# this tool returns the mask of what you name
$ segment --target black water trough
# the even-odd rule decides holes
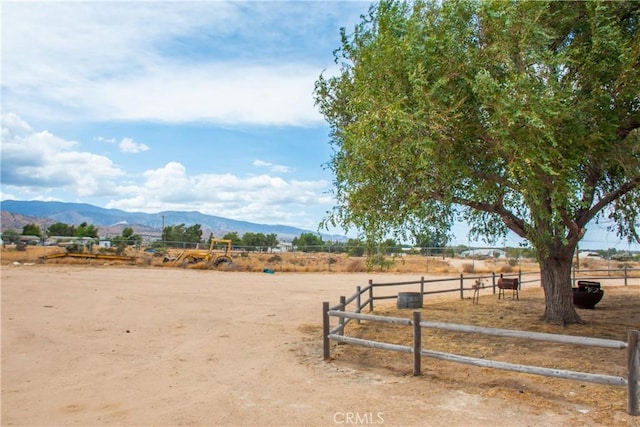
[[[578,281],[578,287],[573,288],[573,301],[575,307],[586,309],[594,309],[596,305],[600,302],[603,297],[604,293],[599,282],[585,281]]]

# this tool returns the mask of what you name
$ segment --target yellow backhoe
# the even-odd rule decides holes
[[[224,239],[212,239],[209,249],[187,249],[183,251],[174,258],[165,259],[166,262],[173,262],[174,265],[181,265],[185,268],[187,264],[195,264],[203,262],[205,263],[206,268],[217,267],[224,263],[232,264],[232,241]]]

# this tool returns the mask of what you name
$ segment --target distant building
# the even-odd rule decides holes
[[[19,242],[24,245],[36,245],[40,242],[41,238],[37,236],[33,235],[19,235],[18,238]]]
[[[580,251],[578,254],[578,259],[603,259],[603,258],[599,253],[590,251]]]
[[[293,246],[291,242],[279,242],[276,248],[272,248],[272,252],[289,252],[293,251]]]
[[[482,248],[478,249],[473,249],[461,252],[460,256],[464,258],[475,258],[473,257],[482,258],[491,258],[502,259],[506,258],[506,252],[500,249],[486,248]]]

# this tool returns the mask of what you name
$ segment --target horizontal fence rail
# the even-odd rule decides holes
[[[447,293],[459,293],[460,299],[464,299],[466,293],[474,293],[478,280],[482,292],[491,291],[495,296],[498,288],[498,279],[504,278],[518,279],[519,289],[525,286],[530,287],[534,285],[541,286],[540,272],[520,272],[505,274],[467,275],[461,274],[457,277],[426,279],[422,276],[420,280],[376,283],[370,280],[368,285],[369,295],[368,303],[369,311],[373,311],[375,301],[397,299],[397,294],[378,295],[374,290],[388,289],[399,287],[415,286],[423,296]],[[629,283],[629,270],[626,266],[619,269],[573,271],[572,276],[572,283],[573,287],[578,280],[606,279],[610,281],[622,281],[626,287]],[[608,276],[593,275],[594,272],[607,272]],[[441,288],[451,283],[451,287]]]
[[[421,357],[427,357],[470,365],[537,375],[616,386],[626,386],[628,397],[628,413],[635,416],[639,415],[638,393],[640,348],[639,340],[640,330],[629,330],[627,342],[615,340],[514,330],[435,322],[421,321],[421,311],[415,311],[412,319],[349,312],[329,308],[329,302],[323,302],[323,332],[324,360],[330,360],[330,340],[343,343],[383,350],[414,354],[414,375],[421,376]],[[470,333],[535,340],[612,349],[627,349],[628,368],[627,378],[616,376],[574,371],[511,363],[435,351],[422,348],[422,328],[431,328]],[[345,336],[343,327],[338,331],[329,329],[331,316],[341,319],[354,319],[409,326],[413,326],[413,346],[394,344]]]
[[[374,283],[371,279],[366,287],[357,286],[354,294],[348,297],[340,296],[340,303],[332,306],[327,302],[323,302],[323,356],[325,360],[331,360],[330,347],[331,341],[371,348],[406,353],[414,353],[414,375],[421,375],[421,358],[426,357],[477,366],[579,381],[585,381],[608,385],[627,387],[628,401],[628,413],[635,416],[639,414],[638,401],[639,387],[640,355],[639,330],[629,330],[627,342],[616,340],[473,326],[438,322],[422,321],[420,311],[414,311],[412,319],[376,315],[362,313],[363,309],[374,310],[374,301],[378,300],[397,299],[398,295],[374,295],[376,289],[417,286],[421,296],[451,292],[458,292],[463,300],[465,291],[477,292],[479,287],[496,293],[498,278],[517,278],[521,289],[523,284],[540,286],[540,272],[524,273],[520,272],[512,274],[462,276],[455,278],[424,279],[389,283]],[[422,328],[440,329],[456,332],[491,335],[500,337],[552,342],[563,344],[589,346],[619,350],[627,349],[627,378],[622,377],[517,364],[440,352],[422,348]],[[351,320],[362,321],[379,322],[413,327],[413,346],[394,344],[345,336],[345,327]],[[572,278],[574,285],[577,280],[587,280],[605,278],[595,275],[574,274]],[[627,268],[618,270],[623,273],[619,277],[606,276],[607,279],[622,279],[627,286]],[[332,317],[338,321],[332,329],[331,324]],[[440,288],[450,283],[455,283],[454,287]],[[614,270],[603,270],[609,274]]]

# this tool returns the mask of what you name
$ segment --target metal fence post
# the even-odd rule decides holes
[[[324,360],[330,360],[330,341],[328,335],[329,335],[330,325],[329,317],[328,313],[329,309],[329,302],[323,302],[322,306],[323,314],[323,356]]]
[[[635,416],[639,415],[639,391],[638,386],[640,365],[640,343],[639,341],[640,331],[636,330],[630,330],[628,333],[628,338],[627,342],[628,348],[628,376],[627,380],[628,394],[628,413]]]

